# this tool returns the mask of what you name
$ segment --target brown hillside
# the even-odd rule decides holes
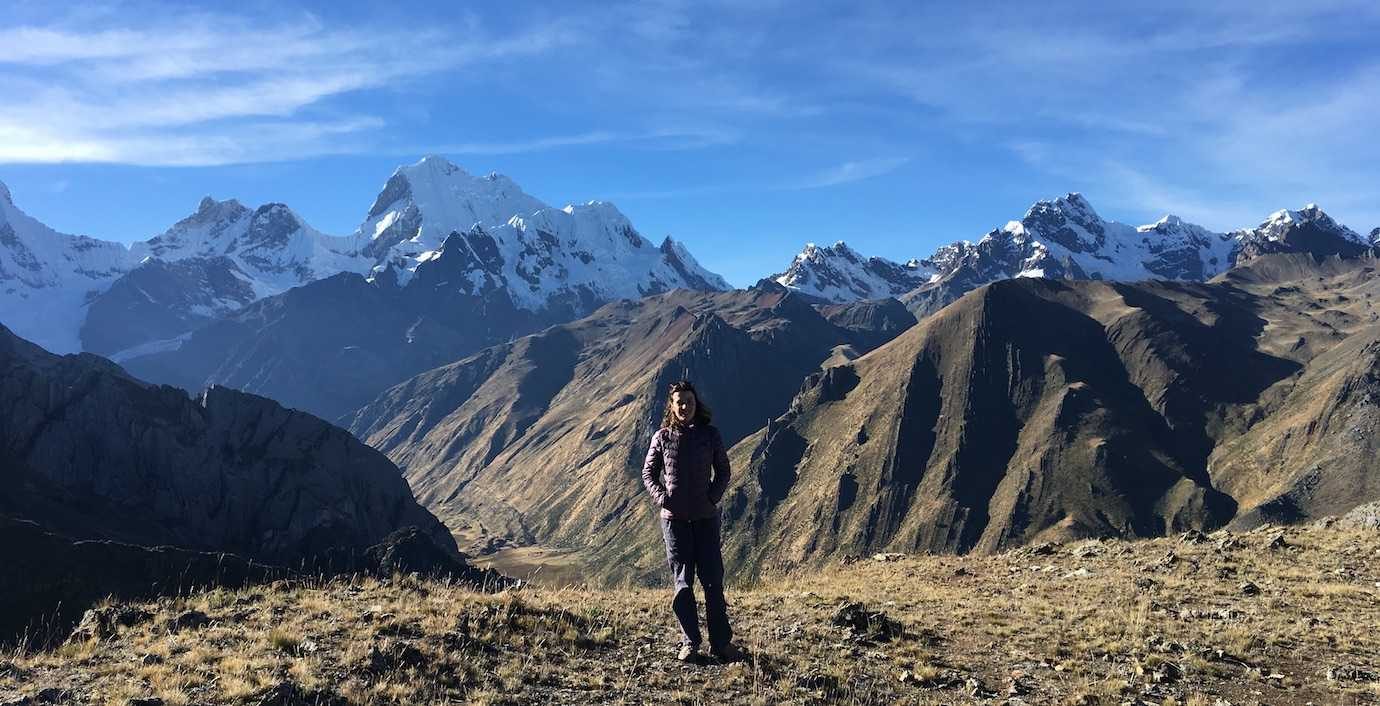
[[[1374,459],[1365,430],[1374,418],[1374,333],[1367,293],[1375,288],[1372,259],[1315,261],[1307,255],[1261,257],[1252,267],[1211,284],[1070,282],[1033,279],[1003,281],[977,290],[869,355],[813,376],[787,413],[738,445],[731,454],[740,474],[725,501],[729,552],[738,567],[755,571],[776,564],[819,563],[848,553],[989,551],[1029,542],[1093,536],[1146,536],[1252,520],[1257,506],[1287,492],[1289,511],[1266,516],[1293,521],[1377,499]]]
[[[494,567],[522,574],[525,561],[554,564],[551,555],[515,548],[535,544],[550,550],[577,550],[590,566],[571,576],[606,579],[657,576],[665,559],[647,537],[656,538],[653,508],[638,477],[648,441],[659,423],[668,384],[687,374],[714,408],[714,421],[730,445],[759,428],[787,404],[806,375],[820,367],[837,345],[863,351],[900,329],[895,312],[865,304],[831,313],[837,326],[799,297],[774,284],[743,291],[712,293],[682,291],[608,305],[585,319],[556,327],[423,374],[390,390],[354,417],[352,431],[398,463],[420,500],[450,524],[467,553],[501,555]]]

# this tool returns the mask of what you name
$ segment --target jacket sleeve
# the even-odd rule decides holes
[[[662,450],[662,436],[659,430],[653,437],[642,469],[642,478],[645,488],[652,497],[658,507],[664,506],[666,491],[661,481],[661,477],[664,466],[664,460]]]
[[[720,502],[727,489],[731,476],[730,463],[725,446],[719,431],[715,428],[712,439],[713,447],[713,477],[709,491],[710,500],[716,505]]]

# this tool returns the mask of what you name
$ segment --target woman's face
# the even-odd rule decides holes
[[[685,391],[672,392],[672,404],[674,413],[678,421],[685,423],[690,422],[694,417],[697,405],[695,396],[693,392]]]

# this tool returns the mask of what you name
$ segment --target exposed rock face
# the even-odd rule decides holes
[[[172,262],[148,259],[116,281],[90,303],[86,319],[81,328],[81,336],[85,350],[104,355],[112,355],[149,342],[173,339],[216,318],[240,309],[258,297],[247,277],[233,260],[225,257],[193,258]]]
[[[56,357],[0,328],[0,403],[7,412],[0,430],[0,462],[8,491],[0,501],[0,512],[40,522],[45,528],[76,538],[110,539],[141,545],[171,544],[188,549],[231,552],[266,563],[293,565],[333,551],[362,551],[401,527],[416,525],[440,546],[455,550],[447,530],[417,503],[395,467],[382,455],[313,416],[285,409],[269,400],[217,386],[191,400],[179,389],[140,383],[109,362],[88,354]]]
[[[384,390],[420,372],[448,363],[486,347],[568,319],[573,313],[567,308],[536,313],[516,308],[504,293],[492,288],[473,293],[444,285],[452,271],[450,258],[442,256],[421,265],[408,287],[400,287],[387,273],[370,281],[353,274],[338,275],[253,303],[241,311],[201,328],[172,350],[154,352],[122,361],[135,376],[190,389],[216,383],[268,396],[285,405],[337,421],[356,410]]]
[[[821,247],[810,242],[794,259],[786,271],[771,278],[775,282],[826,301],[837,303],[891,297],[899,297],[930,280],[937,272],[932,263],[916,261],[901,264],[877,257],[864,258],[841,240],[831,246]]]
[[[476,552],[498,536],[513,543],[581,549],[591,579],[654,570],[660,563],[646,538],[655,518],[638,476],[646,447],[661,418],[669,383],[688,375],[714,411],[714,422],[729,444],[747,435],[780,409],[799,388],[799,382],[843,343],[865,352],[890,324],[860,333],[834,325],[800,297],[772,283],[746,291],[713,294],[681,291],[605,306],[589,317],[482,351],[466,359],[417,376],[387,391],[355,416],[351,430],[400,464],[424,503],[452,524]]]
[[[831,323],[864,336],[875,336],[875,343],[870,348],[890,340],[915,324],[917,320],[898,300],[888,298],[822,306],[818,310]]]
[[[1233,255],[1233,264],[1244,264],[1262,255],[1276,253],[1304,253],[1320,258],[1333,255],[1354,257],[1368,250],[1371,242],[1349,229],[1337,223],[1315,204],[1309,204],[1299,211],[1281,210],[1254,229],[1240,231],[1235,235],[1239,244]]]
[[[730,563],[749,571],[880,551],[989,551],[1028,542],[1108,535],[1138,536],[1336,513],[1380,496],[1371,445],[1378,349],[1369,293],[1380,293],[1373,260],[1274,255],[1211,284],[1066,282],[1028,278],[998,282],[975,291],[870,354],[811,376],[786,413],[732,449],[738,475],[724,503]]]
[[[297,571],[346,571],[447,573],[477,581],[487,578],[464,564],[447,529],[416,502],[396,466],[346,432],[305,413],[288,410],[269,400],[220,387],[207,388],[195,401],[176,388],[140,383],[111,362],[90,354],[54,356],[0,327],[0,405],[6,410],[0,440],[0,561],[8,568],[0,580],[0,599],[7,607],[0,619],[0,640],[27,626],[58,628],[72,621],[89,602],[107,595],[139,596],[218,583],[234,584]]]

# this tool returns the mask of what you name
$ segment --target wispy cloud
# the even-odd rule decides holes
[[[909,157],[889,157],[855,161],[850,161],[819,171],[786,188],[819,188],[839,185],[877,177],[897,170],[910,161]]]
[[[711,145],[728,144],[737,139],[737,135],[731,131],[710,129],[663,129],[643,132],[595,131],[577,134],[550,136],[514,141],[478,142],[459,143],[440,147],[431,146],[405,151],[409,153],[426,151],[460,154],[516,154],[543,151],[565,147],[616,143],[654,150],[694,149]]]
[[[361,112],[357,106],[334,104],[331,99],[361,91],[384,89],[413,78],[516,57],[540,54],[571,40],[560,26],[536,26],[517,34],[494,36],[472,33],[463,41],[445,41],[435,29],[364,33],[327,28],[312,15],[284,22],[263,23],[230,16],[197,14],[132,28],[100,29],[28,26],[0,29],[0,86],[9,98],[0,119],[0,162],[100,161],[166,165],[212,164],[294,158],[367,149],[366,135],[385,125],[382,117]]]

